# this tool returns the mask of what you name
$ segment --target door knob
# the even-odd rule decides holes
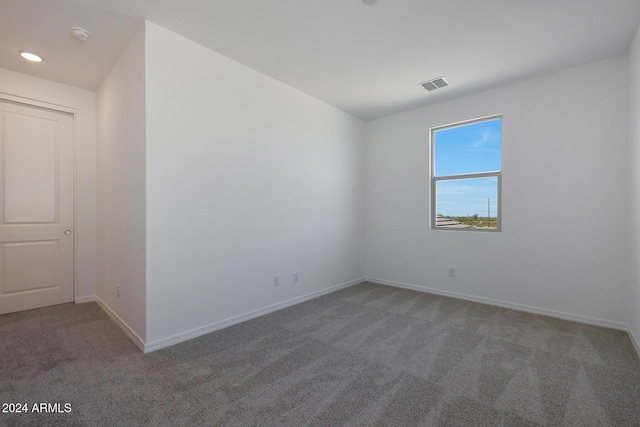
[[[69,235],[71,234],[71,230],[65,230],[64,233],[65,235]]]

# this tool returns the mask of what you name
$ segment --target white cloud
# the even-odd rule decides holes
[[[494,133],[489,129],[485,129],[481,134],[478,140],[474,141],[471,145],[474,149],[478,148],[482,148],[492,137]]]

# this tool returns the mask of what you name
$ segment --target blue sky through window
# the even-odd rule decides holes
[[[485,217],[489,216],[495,219],[497,212],[497,177],[485,177],[481,178],[440,181],[436,185],[437,190],[436,213],[449,217],[473,216],[475,213],[480,217]]]
[[[434,175],[438,177],[483,172],[499,171],[501,167],[501,118],[495,118],[490,120],[434,131]],[[496,177],[484,177],[478,178],[438,181],[436,185],[436,213],[446,216],[470,216],[477,214],[481,217],[485,217],[489,213],[491,217],[497,217],[498,182]]]

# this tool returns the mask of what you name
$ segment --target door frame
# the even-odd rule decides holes
[[[73,281],[72,285],[73,289],[73,303],[78,303],[76,292],[76,283],[77,269],[78,265],[76,247],[77,247],[76,230],[77,213],[76,210],[77,205],[76,200],[77,177],[76,173],[77,169],[77,158],[76,153],[77,133],[76,108],[60,105],[38,100],[10,94],[4,92],[0,92],[0,100],[13,102],[33,107],[45,109],[72,115],[73,121],[73,162],[73,195],[72,199],[73,207],[73,231],[72,235],[73,239]]]

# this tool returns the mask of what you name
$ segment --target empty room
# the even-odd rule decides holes
[[[640,426],[640,3],[636,0],[459,0],[0,0],[0,425],[135,426]]]

